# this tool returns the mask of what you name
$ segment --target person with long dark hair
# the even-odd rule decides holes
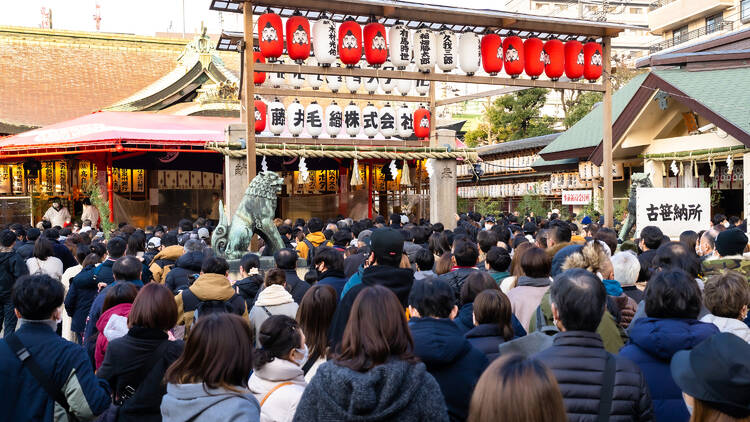
[[[253,357],[252,334],[247,319],[231,313],[213,313],[200,318],[192,328],[190,335],[187,339],[183,353],[168,369],[164,378],[167,383],[167,392],[161,402],[161,414],[164,422],[235,420],[250,421],[259,421],[260,407],[254,396],[246,387],[247,378],[252,368]]]
[[[118,404],[117,415],[119,421],[129,421],[146,422],[161,420],[160,406],[162,398],[166,392],[166,386],[162,381],[165,371],[181,354],[185,344],[180,340],[170,341],[168,333],[177,323],[177,307],[172,294],[164,285],[149,283],[140,290],[133,303],[127,318],[128,330],[127,335],[110,341],[106,349],[103,362],[97,371],[97,376],[107,381],[112,391],[114,402]]]
[[[337,305],[338,299],[336,291],[333,287],[324,285],[314,285],[308,290],[300,303],[297,313],[296,318],[305,336],[305,341],[309,351],[309,356],[303,367],[305,374],[305,379],[308,383],[316,373],[319,366],[328,359],[329,353],[328,343],[329,339],[328,333]]]
[[[448,421],[447,409],[439,385],[413,353],[414,345],[407,324],[404,310],[395,294],[385,286],[365,286],[355,299],[338,353],[330,360],[322,364],[308,386],[297,407],[294,422],[355,420],[415,422],[420,421],[443,422]]]

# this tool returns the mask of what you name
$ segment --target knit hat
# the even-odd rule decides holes
[[[361,231],[358,236],[357,239],[358,242],[361,242],[369,246],[370,244],[370,238],[372,234],[372,231],[368,229]]]
[[[719,233],[716,239],[715,244],[717,252],[722,256],[742,255],[748,242],[747,236],[739,229],[733,228]]]
[[[370,239],[372,252],[374,253],[376,259],[383,257],[393,258],[399,256],[403,253],[403,249],[404,239],[400,232],[391,228],[381,228],[374,231],[373,232]]]
[[[591,224],[591,218],[588,216],[584,216],[582,220],[581,219],[581,224],[586,225]]]

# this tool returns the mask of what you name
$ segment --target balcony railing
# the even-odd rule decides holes
[[[722,21],[707,25],[695,30],[689,31],[683,34],[674,36],[667,40],[649,46],[649,55],[693,40],[709,34],[721,31],[731,31],[733,27],[733,21],[727,21]],[[663,1],[670,1],[668,0],[660,0]]]

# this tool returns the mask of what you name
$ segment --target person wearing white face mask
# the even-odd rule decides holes
[[[249,389],[255,396],[261,407],[260,422],[278,422],[291,421],[294,416],[299,402],[307,384],[304,378],[303,366],[308,358],[308,350],[303,332],[295,320],[285,315],[274,315],[265,320],[258,331],[257,335],[261,347],[255,351],[253,361],[254,371],[248,382]]]

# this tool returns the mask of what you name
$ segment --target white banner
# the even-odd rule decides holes
[[[677,238],[684,231],[689,230],[698,231],[709,228],[711,213],[710,188],[637,188],[637,209],[636,218],[637,223],[636,238],[639,234],[643,227],[651,225],[659,227],[666,236]]]
[[[592,199],[592,190],[562,190],[562,205],[585,205],[590,203]]]

